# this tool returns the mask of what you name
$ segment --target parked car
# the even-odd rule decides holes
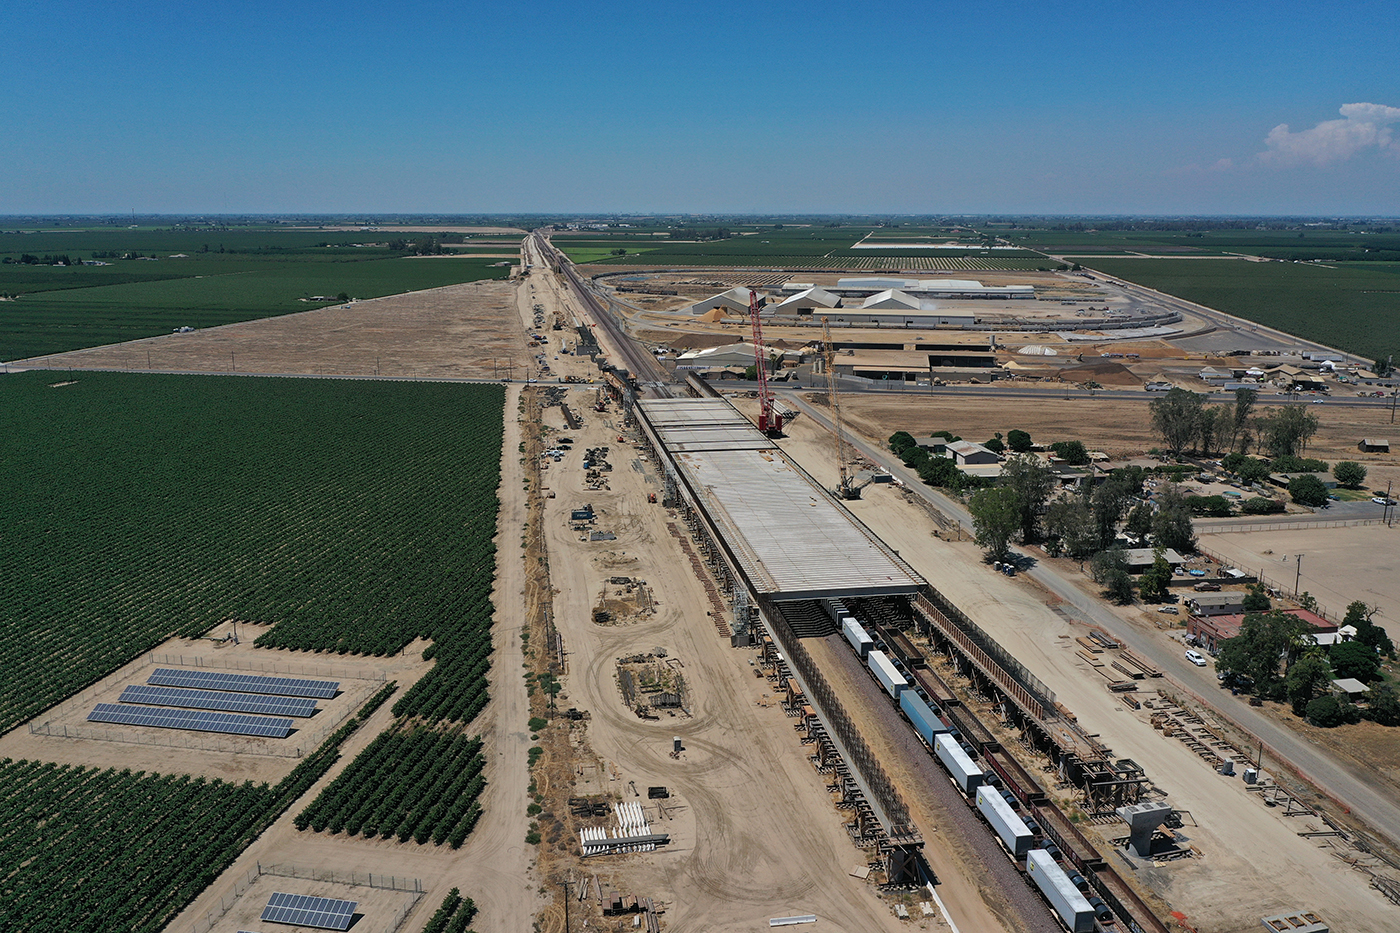
[[[1218,592],[1221,588],[1218,583],[1203,581],[1197,583],[1193,586],[1193,590],[1200,592]]]
[[[1175,615],[1179,614],[1179,610],[1174,606],[1162,606],[1157,609],[1158,613]]]
[[[1186,659],[1196,666],[1207,666],[1207,661],[1204,656],[1192,649],[1187,649],[1185,652]]]
[[[1374,503],[1384,505],[1396,505],[1396,500],[1381,496],[1373,496],[1371,500]]]

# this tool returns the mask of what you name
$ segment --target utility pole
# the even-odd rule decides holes
[[[1301,572],[1301,561],[1305,555],[1301,553],[1296,556],[1297,568],[1295,574],[1295,599],[1301,591],[1299,588]]]
[[[564,891],[565,933],[568,933],[570,928],[569,911],[569,891],[570,881],[565,880],[561,882]]]

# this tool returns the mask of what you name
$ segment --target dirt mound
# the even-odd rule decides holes
[[[1097,382],[1102,385],[1129,386],[1141,386],[1143,381],[1122,364],[1117,362],[1102,361],[1062,369],[1056,374],[1063,380],[1080,383]]]

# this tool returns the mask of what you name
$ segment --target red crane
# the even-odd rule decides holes
[[[767,384],[767,362],[764,357],[764,351],[760,318],[760,307],[756,291],[750,289],[749,313],[752,325],[756,376],[759,385],[758,394],[760,405],[758,428],[768,437],[782,437],[783,415],[775,407],[772,395]]]

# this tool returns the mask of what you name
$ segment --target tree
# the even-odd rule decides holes
[[[1208,457],[1221,446],[1221,442],[1228,434],[1233,424],[1233,415],[1231,409],[1225,406],[1202,407],[1198,420],[1197,427],[1198,449],[1202,456]]]
[[[1007,433],[1006,442],[1008,447],[1015,453],[1029,453],[1033,445],[1031,436],[1028,432],[1018,429],[1012,429]]]
[[[1142,473],[1136,467],[1113,471],[1105,481],[1093,490],[1090,499],[1099,531],[1099,547],[1106,547],[1114,538],[1117,523],[1133,498],[1141,491]]]
[[[1021,526],[1021,517],[1019,503],[1015,491],[1007,487],[995,487],[980,490],[971,497],[967,506],[974,522],[974,542],[983,548],[987,559],[993,561],[1003,561],[1009,556],[1011,540]]]
[[[1129,512],[1125,526],[1125,530],[1134,535],[1141,537],[1148,535],[1151,531],[1153,517],[1154,513],[1150,504],[1144,502],[1137,505]]]
[[[1332,666],[1325,657],[1311,656],[1302,658],[1290,667],[1285,678],[1287,693],[1295,714],[1303,717],[1308,704],[1315,696],[1319,688],[1328,684],[1333,677]]]
[[[917,446],[917,440],[909,432],[903,431],[898,431],[891,435],[888,440],[888,446],[890,450],[898,455],[903,453],[907,448]]]
[[[1367,684],[1379,677],[1380,663],[1374,649],[1355,641],[1336,643],[1329,648],[1328,655],[1338,678],[1353,678]]]
[[[1006,448],[1004,441],[998,436],[990,439],[981,445],[998,454],[1002,454]]]
[[[1051,445],[1051,451],[1064,462],[1070,465],[1087,465],[1090,461],[1089,454],[1084,444],[1076,439],[1068,441],[1057,441]]]
[[[1168,592],[1168,586],[1173,576],[1172,570],[1164,555],[1162,547],[1154,549],[1154,560],[1152,566],[1140,576],[1138,585],[1139,595],[1143,601],[1154,603],[1164,600]]]
[[[1018,505],[1021,541],[1030,542],[1036,540],[1040,516],[1056,483],[1052,469],[1037,458],[1025,456],[1014,456],[1004,463],[1001,477],[1003,485],[1014,491]]]
[[[963,475],[951,459],[943,457],[934,457],[926,455],[916,468],[921,480],[928,485],[940,488],[958,488]]]
[[[1250,459],[1243,454],[1238,452],[1232,452],[1225,455],[1220,461],[1220,465],[1223,470],[1229,473],[1237,473],[1240,467]]]
[[[1133,594],[1133,584],[1124,552],[1121,548],[1114,547],[1094,555],[1090,568],[1092,578],[1104,587],[1105,595],[1124,605],[1132,603]]]
[[[1264,497],[1256,497],[1244,501],[1241,506],[1242,513],[1250,515],[1276,514],[1286,512],[1286,506],[1280,500]]]
[[[1248,592],[1242,601],[1242,606],[1246,613],[1268,612],[1271,608],[1271,602],[1268,596],[1263,583],[1255,583],[1249,587]]]
[[[1349,711],[1344,708],[1351,704],[1343,704],[1335,697],[1328,695],[1317,698],[1308,703],[1305,709],[1306,720],[1313,725],[1322,728],[1331,728],[1348,722],[1350,718]]]
[[[1247,458],[1245,463],[1241,464],[1236,472],[1243,484],[1251,486],[1264,482],[1270,473],[1269,465],[1263,461],[1252,458]]]
[[[915,444],[905,448],[899,454],[901,460],[905,466],[917,470],[922,464],[931,459],[945,459],[943,458],[932,458],[927,449]]]
[[[1163,396],[1153,400],[1149,405],[1153,425],[1162,437],[1164,444],[1175,455],[1186,449],[1197,436],[1199,420],[1204,402],[1204,396],[1177,387],[1172,389]]]
[[[1372,687],[1369,699],[1369,718],[1380,725],[1387,726],[1393,726],[1400,725],[1400,695],[1391,683],[1381,683]]]
[[[1052,502],[1046,511],[1045,524],[1047,532],[1060,540],[1065,552],[1074,559],[1082,560],[1094,554],[1101,546],[1098,526],[1087,502],[1081,496]]]
[[[1341,461],[1334,465],[1332,472],[1339,485],[1352,489],[1359,488],[1365,481],[1368,472],[1366,467],[1353,461]]]
[[[1242,446],[1247,446],[1248,440],[1246,429],[1254,406],[1257,400],[1258,392],[1251,388],[1240,388],[1235,390],[1235,400],[1230,427],[1228,450],[1236,450],[1236,441],[1242,439],[1241,434],[1245,435]]]
[[[1379,607],[1368,607],[1366,603],[1358,600],[1349,604],[1342,625],[1351,625],[1358,631],[1355,640],[1391,658],[1395,657],[1395,648],[1387,632],[1372,620],[1379,610]]]
[[[1154,544],[1166,548],[1171,548],[1183,553],[1191,553],[1195,551],[1196,543],[1190,510],[1187,505],[1185,495],[1173,484],[1164,489],[1158,497],[1158,510],[1153,519],[1152,529]]]
[[[1276,610],[1246,614],[1239,635],[1221,642],[1217,670],[1253,678],[1255,692],[1264,695],[1274,694],[1281,681],[1279,674],[1280,663],[1288,655],[1297,650],[1303,636],[1311,631],[1311,625],[1291,615]]]
[[[1116,571],[1110,575],[1105,588],[1105,594],[1119,605],[1131,605],[1133,598],[1133,582],[1130,574],[1125,571]]]
[[[1232,514],[1232,507],[1230,501],[1222,495],[1204,496],[1191,495],[1186,498],[1186,505],[1193,514],[1202,514],[1217,517],[1227,517]]]
[[[1271,457],[1290,455],[1301,455],[1306,449],[1307,443],[1319,427],[1319,418],[1303,404],[1280,406],[1271,414],[1258,419],[1259,434],[1265,448]]]
[[[1314,475],[1310,474],[1294,476],[1289,482],[1288,489],[1292,501],[1299,504],[1312,507],[1319,506],[1327,502],[1328,493],[1323,482]]]

